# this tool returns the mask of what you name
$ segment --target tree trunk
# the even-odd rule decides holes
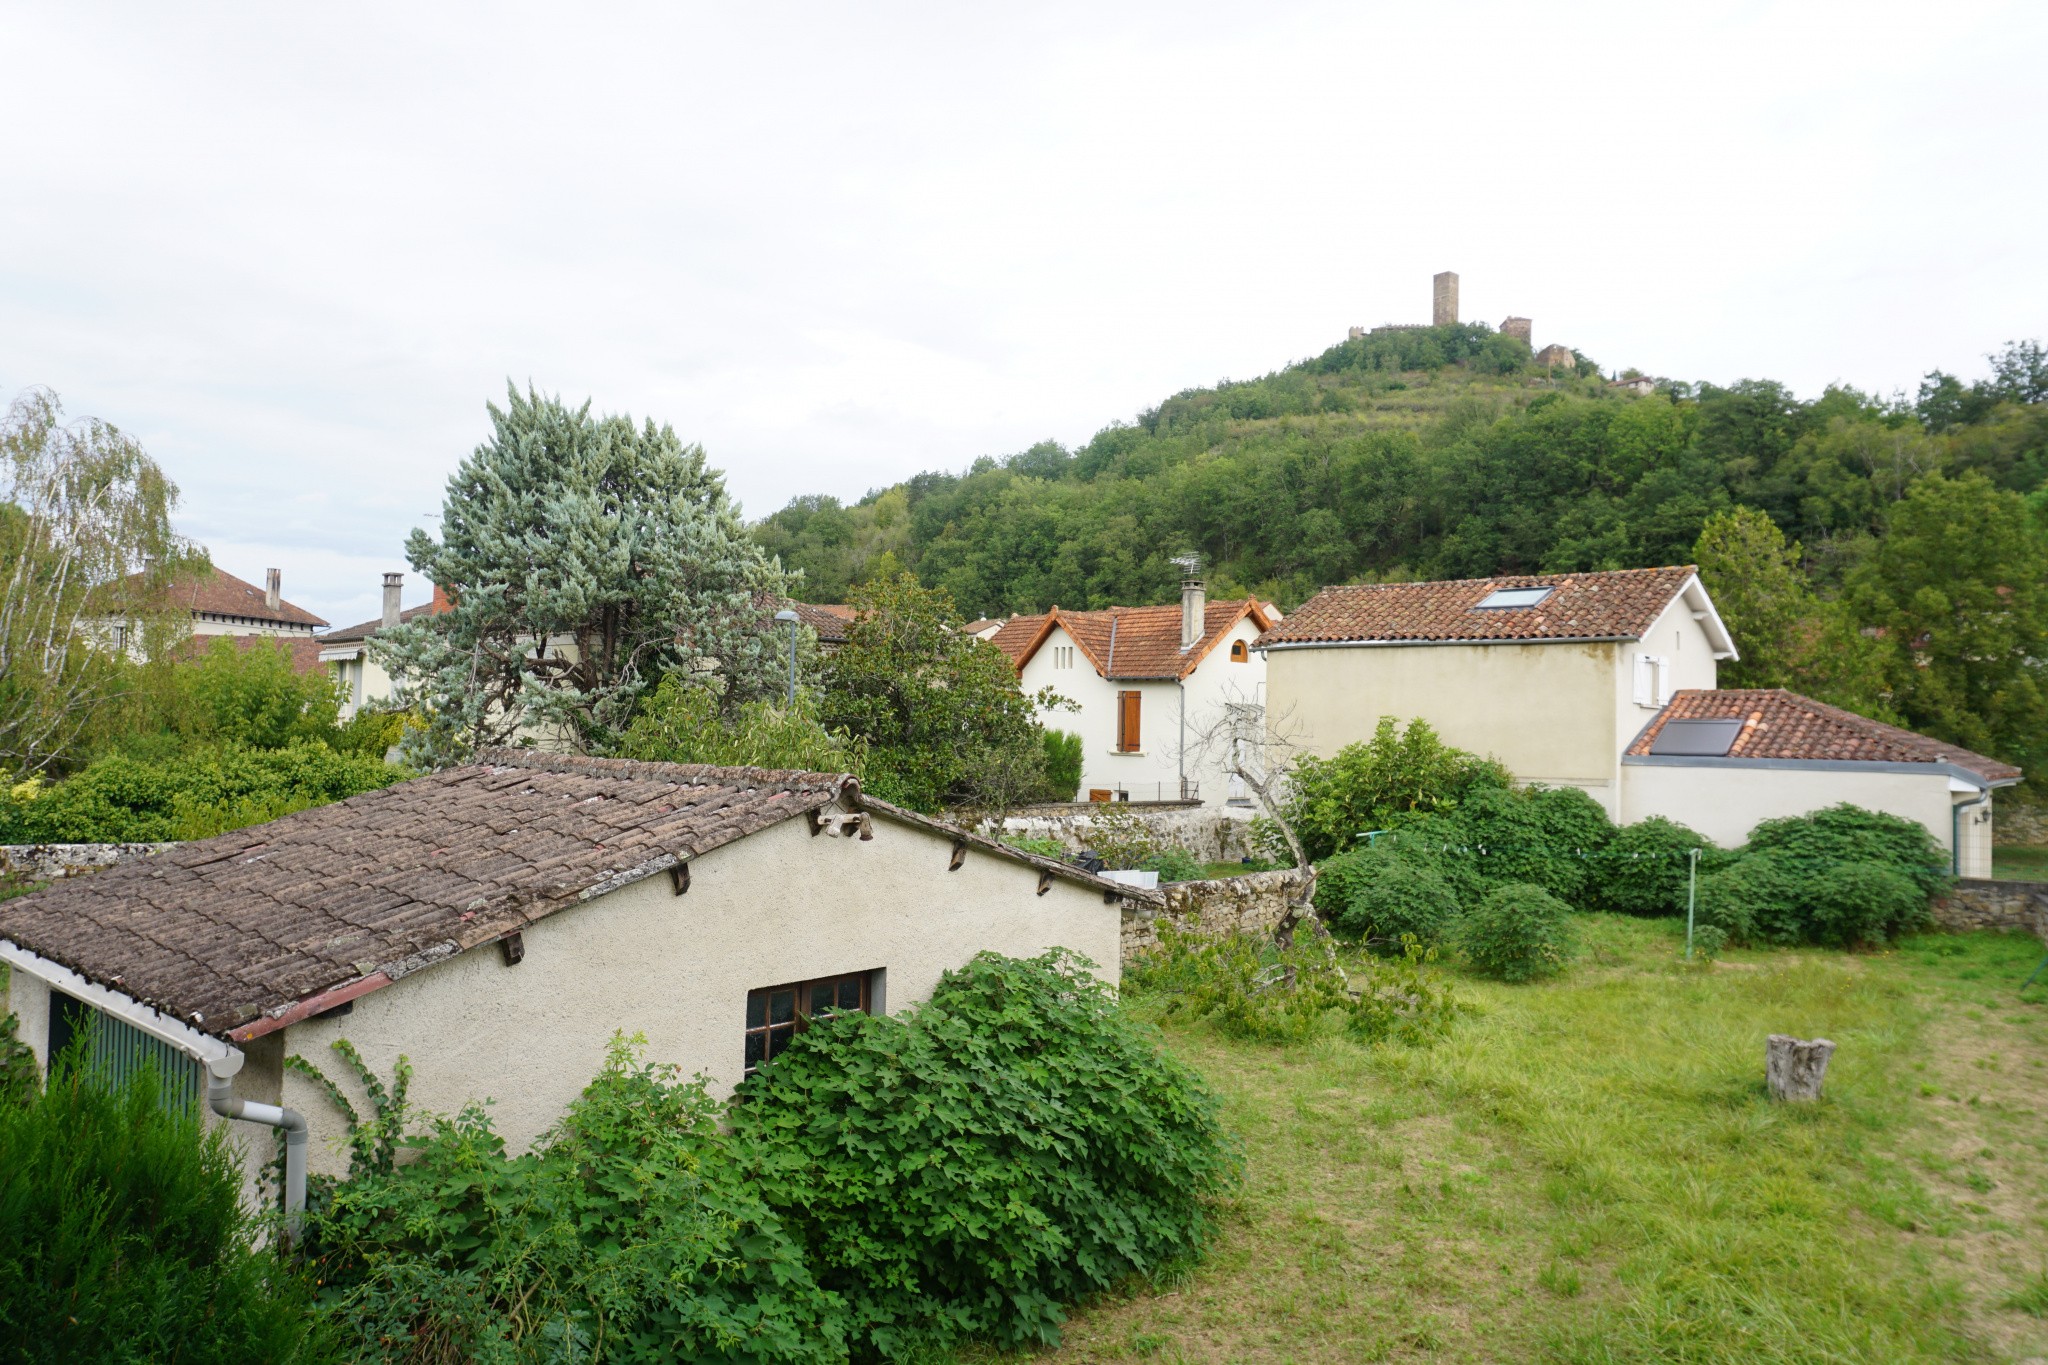
[[[1822,1085],[1829,1060],[1836,1045],[1828,1040],[1800,1040],[1787,1035],[1773,1034],[1768,1037],[1766,1062],[1767,1084],[1772,1099],[1783,1101],[1817,1101],[1821,1096]]]

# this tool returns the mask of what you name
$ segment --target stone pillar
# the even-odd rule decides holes
[[[1436,326],[1452,325],[1458,321],[1458,294],[1459,278],[1455,272],[1445,271],[1435,275],[1433,281],[1433,309],[1432,324]]]

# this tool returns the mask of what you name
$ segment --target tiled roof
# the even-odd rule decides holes
[[[323,645],[350,643],[366,640],[384,627],[381,617],[339,630],[329,632],[319,638]],[[416,607],[404,609],[400,612],[400,624],[412,621],[418,616],[435,614],[435,604],[431,602]]]
[[[801,623],[811,628],[821,643],[842,644],[848,639],[847,626],[855,617],[855,608],[844,604],[815,604],[793,601],[789,605],[798,615]]]
[[[847,775],[631,762],[499,750],[480,761],[170,850],[0,904],[0,937],[213,1035],[247,1038],[309,1013],[314,999],[361,994],[456,953],[501,938],[543,917],[839,799],[946,833],[957,841],[1129,899],[1157,899],[865,797]]]
[[[275,611],[267,606],[263,589],[216,568],[210,572],[177,580],[164,590],[169,605],[184,607],[194,612],[316,627],[326,627],[327,621],[283,599]],[[137,574],[126,580],[132,587],[139,587],[143,575]]]
[[[186,657],[199,657],[211,649],[216,641],[229,639],[240,653],[263,647],[284,649],[288,653],[294,673],[307,674],[321,669],[319,654],[327,637],[293,634],[257,634],[235,635],[193,634],[179,648]]]
[[[1179,604],[1086,611],[1068,611],[1056,607],[1044,614],[1013,617],[990,639],[1021,671],[1056,625],[1068,632],[1099,674],[1112,680],[1177,679],[1189,674],[1239,620],[1249,617],[1261,631],[1274,620],[1256,599],[1205,603],[1203,634],[1189,650],[1181,650],[1182,608]]]
[[[1950,744],[1780,689],[1680,690],[1628,748],[1628,756],[1647,756],[1667,720],[1741,720],[1744,725],[1727,754],[1727,758],[1950,764],[1997,784],[2017,780],[2022,774],[2019,768]]]
[[[1608,640],[1639,639],[1697,572],[1691,565],[1648,569],[1325,588],[1259,639],[1258,646],[1304,643]],[[1479,609],[1478,604],[1496,590],[1544,586],[1555,590],[1537,606]]]

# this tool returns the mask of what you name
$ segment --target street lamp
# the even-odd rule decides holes
[[[795,611],[786,608],[775,613],[774,620],[789,624],[789,680],[788,701],[789,709],[794,710],[796,698],[798,626],[799,616]]]

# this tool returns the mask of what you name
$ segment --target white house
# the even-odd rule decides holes
[[[309,672],[317,667],[318,631],[329,623],[281,597],[281,570],[267,569],[265,586],[260,588],[218,568],[183,576],[156,590],[151,606],[168,612],[190,630],[190,638],[179,646],[185,653],[203,653],[219,637],[235,638],[240,649],[264,642],[276,642],[287,649],[298,672]],[[116,614],[102,620],[99,626],[104,642],[137,658],[144,648],[137,621]],[[122,594],[143,593],[143,574],[123,580]]]
[[[403,574],[389,571],[383,575],[381,618],[331,632],[319,637],[318,663],[331,669],[342,699],[340,718],[346,721],[365,705],[379,705],[390,701],[394,693],[392,680],[367,643],[381,631],[423,615],[439,614],[449,609],[448,597],[436,586],[431,601],[411,608],[401,608]]]
[[[1779,689],[1735,689],[1718,691],[1680,691],[1629,746],[1623,758],[1622,817],[1626,823],[1658,815],[1679,821],[1722,846],[1737,846],[1764,819],[1802,815],[1843,801],[1920,822],[1947,853],[1952,873],[1973,877],[1991,876],[1993,792],[2021,781],[2021,769],[1963,749]]]
[[[1686,567],[1326,588],[1255,641],[1267,660],[1268,716],[1273,732],[1322,757],[1370,736],[1382,716],[1425,719],[1450,745],[1499,758],[1520,782],[1584,787],[1616,818],[1622,818],[1622,755],[1653,716],[1680,690],[1715,688],[1717,661],[1736,657],[1735,648],[1694,568]]]
[[[723,1094],[826,1009],[896,1010],[928,997],[942,973],[986,949],[1022,957],[1062,946],[1087,956],[1115,982],[1123,917],[1164,900],[880,802],[844,775],[670,765],[496,751],[475,763],[116,866],[0,905],[0,957],[12,970],[5,1007],[20,1017],[21,1035],[43,1060],[90,1019],[100,1026],[101,1055],[117,1068],[154,1060],[174,1095],[236,1122],[250,1185],[275,1148],[260,1124],[300,1128],[298,1190],[306,1168],[340,1174],[342,1121],[315,1086],[282,1065],[294,1053],[336,1072],[330,1043],[347,1038],[381,1077],[409,1058],[414,1103],[443,1114],[489,1098],[497,1129],[516,1151],[552,1125],[600,1068],[614,1032],[644,1033],[648,1059],[706,1074]]]
[[[1013,617],[998,628],[991,641],[1011,658],[1027,695],[1049,687],[1079,710],[1046,709],[1038,717],[1045,726],[1078,733],[1083,741],[1082,794],[1092,800],[1200,800],[1211,807],[1246,801],[1229,778],[1229,754],[1203,737],[1219,728],[1227,706],[1263,706],[1267,664],[1252,648],[1253,641],[1280,619],[1277,610],[1254,599],[1209,604],[1199,580],[1184,582],[1181,604],[1072,612],[1056,607],[1045,614]]]

